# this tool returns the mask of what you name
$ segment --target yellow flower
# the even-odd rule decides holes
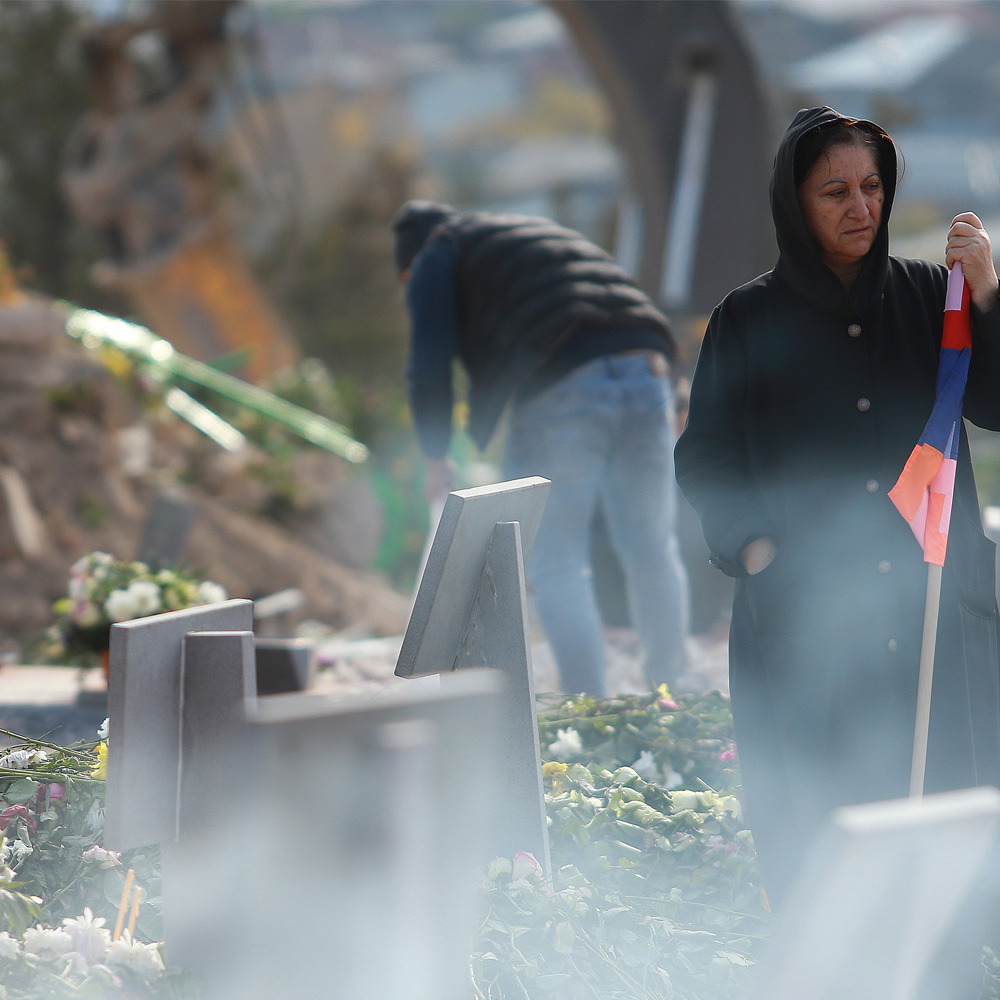
[[[670,694],[668,686],[666,683],[663,683],[657,687],[657,694],[662,698],[667,699],[671,699],[672,695]]]
[[[92,768],[91,773],[93,777],[106,781],[107,773],[107,761],[108,745],[107,741],[102,741],[95,749],[100,761]]]
[[[568,768],[568,764],[558,761],[551,761],[543,763],[542,768],[543,777],[551,780],[553,793],[559,793],[563,784],[562,779]]]

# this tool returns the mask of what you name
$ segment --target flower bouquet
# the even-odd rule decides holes
[[[225,600],[226,592],[218,583],[202,580],[178,568],[155,569],[140,561],[122,561],[107,553],[93,552],[78,560],[71,568],[67,594],[52,605],[56,620],[44,633],[38,652],[40,662],[88,666],[97,665],[109,647],[110,628],[113,623]]]

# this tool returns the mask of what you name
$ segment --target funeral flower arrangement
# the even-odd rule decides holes
[[[227,594],[219,584],[199,579],[189,572],[176,568],[157,569],[139,561],[122,561],[105,552],[91,552],[71,566],[67,594],[53,604],[56,620],[45,632],[38,653],[41,662],[92,665],[97,662],[98,654],[109,647],[110,626],[114,623],[224,600]]]
[[[5,739],[18,741],[0,751],[0,997],[10,1000],[33,1000],[90,997],[114,1000],[195,1000],[190,973],[165,967],[162,955],[162,907],[160,895],[159,850],[155,847],[119,852],[103,848],[103,802],[108,730],[106,721],[95,739],[64,747],[0,730]]]

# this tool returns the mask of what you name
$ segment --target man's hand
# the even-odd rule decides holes
[[[949,268],[956,262],[961,262],[965,278],[968,283],[972,300],[981,311],[988,311],[998,300],[998,279],[994,266],[990,239],[979,218],[974,213],[968,212],[956,216],[949,230],[946,248],[946,263]]]

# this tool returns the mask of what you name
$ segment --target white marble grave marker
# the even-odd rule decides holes
[[[395,669],[397,676],[412,677],[441,674],[477,665],[497,668],[507,681],[500,711],[500,735],[502,750],[496,764],[501,810],[489,844],[490,855],[511,857],[518,849],[532,852],[548,874],[550,864],[526,598],[524,563],[532,548],[550,483],[540,476],[451,493],[448,497],[428,556]]]
[[[434,692],[385,694],[377,700],[349,702],[318,694],[294,693],[259,698],[247,726],[248,739],[233,762],[226,823],[217,816],[209,835],[197,844],[180,843],[185,861],[173,871],[185,902],[180,951],[205,980],[205,1000],[374,1000],[465,1000],[469,992],[468,965],[476,912],[476,880],[497,799],[488,764],[498,751],[494,718],[500,680],[493,671],[466,671]]]
[[[1000,791],[985,787],[907,799],[858,805],[836,810],[812,849],[768,951],[744,1000],[911,1000],[942,937],[979,876],[1000,836]]]

